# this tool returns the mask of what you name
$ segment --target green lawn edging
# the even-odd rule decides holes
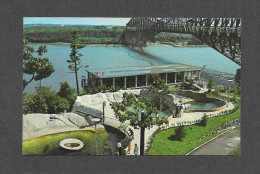
[[[146,152],[147,155],[184,155],[191,151],[195,148],[216,136],[220,134],[222,132],[219,132],[210,136],[208,136],[202,139],[200,139],[199,138],[203,136],[208,133],[213,131],[224,125],[226,123],[235,119],[240,118],[240,107],[238,107],[238,109],[234,112],[230,114],[216,117],[210,118],[207,119],[207,126],[204,127],[196,125],[185,126],[186,136],[183,140],[182,142],[178,141],[174,141],[168,140],[168,136],[169,138],[174,132],[176,128],[177,127],[167,129],[162,131],[161,128],[157,129],[151,137],[149,145]],[[199,140],[195,142],[198,138]]]

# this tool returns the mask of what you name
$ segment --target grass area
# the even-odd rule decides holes
[[[84,144],[84,146],[82,150],[73,154],[80,155],[94,155],[96,154],[95,147],[95,133],[91,131],[73,131],[71,132],[61,133],[50,135],[44,136],[37,138],[31,140],[23,141],[23,145],[22,150],[23,155],[64,155],[69,153],[68,151],[61,149],[59,145],[60,141],[61,141],[68,138],[75,138],[81,140]],[[104,142],[105,141],[110,146],[112,146],[110,141],[106,141],[107,136],[108,136],[106,132],[101,130],[97,130],[98,142],[98,146],[99,152],[103,152]]]
[[[219,96],[218,94],[217,96],[212,93],[207,93],[208,98],[209,97],[212,97],[224,99],[228,99],[228,96],[229,94],[229,98],[232,99],[234,95],[235,94],[230,93],[232,94],[227,93],[223,93],[227,95],[225,96],[220,93],[219,92]],[[237,98],[240,98],[240,96],[236,95]]]
[[[169,87],[170,92],[171,90],[175,90],[184,89],[183,87],[179,86],[175,86],[173,87]],[[198,89],[193,91],[198,92],[201,90]]]
[[[220,116],[207,119],[207,126],[204,127],[196,125],[186,126],[184,128],[186,132],[186,136],[181,143],[181,141],[174,141],[167,139],[173,134],[174,134],[176,128],[172,128],[162,131],[155,136],[153,140],[153,145],[152,147],[147,154],[148,155],[184,155],[205,142],[218,135],[219,133],[199,140],[193,143],[190,143],[193,141],[212,131],[213,131],[220,127],[226,123],[240,117],[240,107],[236,112],[224,116]]]
[[[182,88],[179,86],[175,86],[173,87],[169,87],[169,90],[178,90]]]
[[[240,152],[241,154],[240,149],[239,147],[238,149],[230,155],[235,156],[240,156]]]

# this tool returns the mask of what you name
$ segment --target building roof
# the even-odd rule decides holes
[[[85,70],[88,72],[100,78],[119,77],[129,76],[142,75],[157,73],[159,74],[162,73],[181,72],[188,71],[192,71],[201,70],[202,68],[187,65],[179,64],[167,64],[169,65],[164,65],[146,66],[126,67],[107,68],[99,69],[91,69]]]

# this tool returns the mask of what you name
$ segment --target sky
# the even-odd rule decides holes
[[[85,24],[92,25],[114,25],[125,26],[127,22],[128,23],[131,18],[106,18],[88,17],[89,18],[81,17],[24,17],[24,24],[76,24],[87,25]]]

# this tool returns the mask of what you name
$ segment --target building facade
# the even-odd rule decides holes
[[[108,87],[113,86],[117,87],[118,86],[122,87],[124,86],[128,88],[136,88],[149,86],[147,76],[151,74],[158,74],[164,79],[166,84],[176,84],[180,83],[185,82],[186,77],[191,78],[196,80],[200,80],[201,68],[186,65],[178,64],[172,64],[168,65],[149,66],[135,67],[122,67],[114,68],[98,69],[86,70],[88,79],[87,84],[88,87],[97,87],[104,84]]]

